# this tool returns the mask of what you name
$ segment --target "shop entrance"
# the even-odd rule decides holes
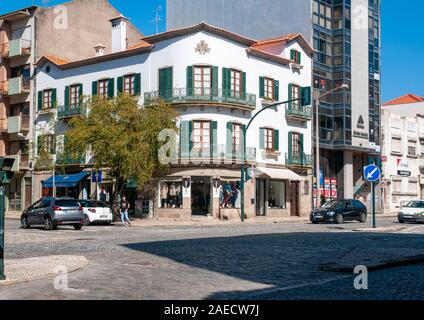
[[[211,198],[211,182],[209,177],[192,177],[191,188],[192,210],[192,215],[208,215],[209,213]]]
[[[299,207],[299,189],[300,185],[299,182],[291,182],[290,198],[291,210],[291,216],[300,216]]]

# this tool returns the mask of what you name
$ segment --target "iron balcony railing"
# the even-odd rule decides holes
[[[292,166],[311,167],[312,165],[312,156],[304,153],[298,154],[294,154],[286,153],[286,165]]]
[[[86,109],[83,104],[79,104],[77,105],[59,106],[58,111],[58,117],[61,118],[67,118],[77,116],[85,115],[86,113]]]
[[[171,90],[159,90],[145,93],[144,97],[146,105],[148,104],[156,99],[161,98],[168,103],[200,102],[208,102],[225,103],[239,105],[254,110],[256,107],[256,95],[248,93],[244,94],[230,90],[220,89],[199,89],[175,88]]]
[[[311,120],[312,118],[312,110],[311,106],[292,106],[288,105],[286,108],[286,116],[288,117],[306,120]]]

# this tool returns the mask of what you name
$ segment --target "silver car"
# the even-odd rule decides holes
[[[83,209],[77,200],[70,198],[62,198],[44,197],[23,211],[21,218],[21,225],[23,229],[27,229],[33,226],[44,226],[46,230],[56,230],[59,225],[71,225],[77,230],[81,229],[84,223],[84,214]]]
[[[416,201],[409,201],[406,205],[402,206],[401,212],[398,215],[398,220],[400,223],[409,222],[424,222],[424,201],[418,200],[414,200]]]

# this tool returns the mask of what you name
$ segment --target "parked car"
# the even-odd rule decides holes
[[[107,204],[103,202],[94,200],[79,200],[79,202],[83,208],[84,214],[84,221],[85,225],[89,225],[95,223],[104,223],[109,225],[113,220],[113,216],[111,210]]]
[[[22,228],[26,229],[32,226],[44,226],[46,230],[55,230],[60,225],[71,225],[77,230],[81,229],[84,223],[84,214],[83,209],[77,200],[70,198],[62,198],[44,197],[23,211],[21,218],[21,224]]]
[[[337,200],[331,201],[325,204],[320,208],[312,211],[310,217],[311,222],[315,224],[322,222],[334,222],[341,225],[345,221],[358,221],[362,223],[366,223],[367,219],[367,210],[364,204],[357,200],[345,199],[347,200]]]
[[[404,205],[402,206],[401,211],[398,215],[398,219],[399,223],[410,222],[424,222],[424,201],[418,200],[414,200],[416,201],[410,201]]]

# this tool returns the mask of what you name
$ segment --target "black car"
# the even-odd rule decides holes
[[[325,204],[320,208],[312,211],[310,217],[311,222],[315,224],[322,222],[334,222],[341,225],[345,221],[358,221],[362,223],[366,223],[367,219],[367,210],[364,204],[357,200],[345,199],[347,200],[337,200],[331,201]]]

